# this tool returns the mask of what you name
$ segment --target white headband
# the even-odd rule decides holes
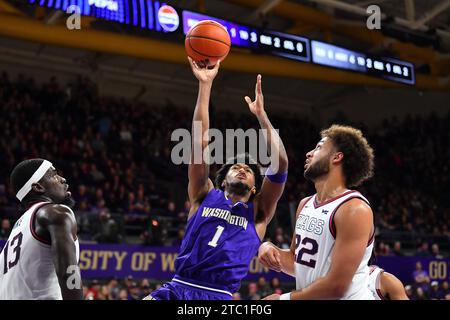
[[[25,184],[17,193],[16,196],[19,200],[20,202],[27,195],[32,188],[32,184],[39,182],[48,170],[49,169],[53,166],[51,162],[44,160],[43,162],[31,177]]]

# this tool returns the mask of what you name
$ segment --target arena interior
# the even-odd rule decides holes
[[[0,196],[0,245],[4,244],[15,222],[23,212],[9,186],[9,176],[13,167],[22,160],[35,157],[49,159],[67,180],[76,203],[75,211],[81,248],[80,263],[86,300],[140,300],[173,276],[174,260],[184,235],[190,205],[187,195],[187,164],[174,164],[170,157],[177,142],[171,139],[174,129],[190,129],[197,93],[197,84],[186,58],[183,28],[189,12],[221,19],[242,27],[241,40],[246,40],[245,30],[256,30],[270,39],[233,43],[214,83],[210,108],[211,126],[221,130],[259,128],[256,118],[249,111],[243,96],[253,96],[256,74],[262,74],[266,109],[285,144],[289,160],[289,178],[265,237],[283,249],[290,246],[298,201],[314,192],[313,185],[303,178],[305,155],[320,139],[319,131],[334,123],[352,125],[362,130],[375,151],[375,175],[358,189],[369,199],[375,218],[375,263],[402,280],[410,300],[449,299],[450,263],[450,2],[445,0],[228,0],[186,0],[161,2],[146,0],[0,0]],[[263,268],[255,257],[250,266],[249,273],[234,299],[257,300],[269,294],[296,288],[294,279]],[[329,51],[344,48],[345,58],[358,53],[365,57],[362,70],[353,66],[358,63],[324,55],[322,63],[314,55],[319,52],[314,43]],[[288,41],[305,41],[306,53],[272,43],[279,32]],[[71,14],[65,11],[71,5],[82,5],[81,26],[70,30]],[[175,9],[169,18],[178,13],[178,24],[164,20],[157,11],[166,4]],[[368,28],[372,14],[367,9],[371,4],[380,9],[380,28]],[[389,72],[388,61],[399,64],[399,73]],[[129,255],[121,265],[115,258],[115,252]],[[381,66],[365,64],[370,57],[374,63],[379,56]],[[211,177],[216,173],[218,165],[211,167]],[[119,14],[126,2],[128,12]]]

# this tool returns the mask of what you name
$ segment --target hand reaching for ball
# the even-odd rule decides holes
[[[250,97],[246,96],[244,98],[248,105],[251,112],[257,116],[261,116],[264,112],[264,99],[262,91],[262,77],[259,73],[256,80],[255,91],[255,99],[253,102]]]
[[[217,61],[216,65],[208,67],[208,63],[200,61],[201,62],[195,62],[192,58],[188,57],[189,62],[191,66],[193,73],[198,80],[203,83],[212,83],[212,82],[216,76],[220,67],[220,60]]]

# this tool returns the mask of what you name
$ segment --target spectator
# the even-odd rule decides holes
[[[427,290],[430,282],[430,278],[429,277],[428,272],[422,269],[422,265],[420,261],[419,261],[417,262],[416,263],[416,268],[414,272],[413,271],[413,276],[415,283],[415,285],[423,290]]]
[[[11,231],[11,224],[9,219],[5,218],[3,218],[1,222],[0,237],[0,239],[6,239],[8,238]]]
[[[121,289],[120,288],[119,296],[119,300],[130,300],[129,297],[129,295],[127,289],[123,289],[125,288]]]
[[[102,285],[98,294],[98,300],[112,300],[112,297],[110,293],[109,289],[107,285]]]
[[[98,280],[93,280],[88,288],[88,289],[85,296],[85,300],[98,300],[100,288],[100,284],[99,284]]]
[[[280,282],[278,278],[276,277],[272,278],[272,279],[270,283],[270,286],[272,290],[272,291],[276,291],[275,290],[280,288]]]
[[[134,283],[134,279],[133,276],[130,275],[128,276],[124,279],[124,286],[127,288],[132,287],[130,286]]]
[[[149,280],[147,279],[142,279],[141,283],[140,284],[141,294],[142,298],[147,297],[152,291]]]
[[[439,259],[443,259],[443,255],[440,254],[440,252],[439,245],[437,243],[433,243],[435,244],[432,244],[431,251],[434,258]]]
[[[258,287],[257,283],[253,282],[252,282],[248,284],[248,294],[245,300],[260,300],[261,298],[261,297],[258,293]]]
[[[275,241],[273,243],[278,247],[282,249],[289,249],[290,245],[286,239],[283,234],[278,234],[277,236],[276,234]]]
[[[86,300],[93,300],[92,295],[88,296],[88,290],[89,290],[87,286],[85,285],[83,285],[83,299]]]
[[[177,215],[176,206],[174,202],[173,201],[169,201],[167,207],[167,209],[165,215],[169,217],[176,217]]]
[[[138,286],[136,282],[132,282],[130,286],[128,287],[129,295],[129,299],[134,300],[142,300],[143,296],[139,286]]]
[[[409,299],[412,300],[414,299],[414,294],[413,289],[411,285],[406,285],[405,287],[405,291]]]
[[[386,256],[390,255],[390,249],[388,245],[385,242],[381,241],[378,244],[376,252],[377,257],[378,256]]]
[[[441,288],[441,293],[443,297],[447,300],[449,300],[450,291],[449,290],[449,285],[448,281],[444,281],[443,283],[442,281]]]
[[[266,280],[265,277],[261,276],[258,280],[258,290],[257,294],[261,297],[264,297],[272,293],[270,289],[269,285]]]
[[[404,256],[404,254],[402,250],[401,242],[399,241],[395,241],[394,246],[392,252],[394,256]]]
[[[417,248],[416,256],[421,257],[427,257],[431,256],[429,249],[429,246],[427,242],[422,242],[418,249]]]
[[[414,300],[428,300],[428,298],[425,291],[424,291],[422,287],[417,287],[416,289],[416,293],[414,297]]]
[[[232,301],[233,300],[242,300],[241,296],[239,292],[235,292],[233,295]]]
[[[94,240],[100,243],[121,243],[121,236],[119,233],[119,229],[117,224],[111,217],[108,211],[105,209],[100,212],[99,217],[98,233],[94,236]]]
[[[115,279],[111,279],[108,284],[108,290],[112,301],[113,300],[118,300],[120,290],[118,281]]]
[[[285,235],[282,228],[281,227],[277,227],[275,233],[275,238],[273,242],[275,245],[283,249],[287,249],[290,247],[290,243],[286,236]]]
[[[439,287],[439,283],[436,281],[432,281],[431,283],[431,287],[429,295],[430,299],[435,300],[439,300],[444,298],[443,292],[441,291]]]

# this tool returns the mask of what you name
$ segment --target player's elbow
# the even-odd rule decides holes
[[[349,284],[343,281],[335,281],[333,285],[331,287],[331,295],[336,299],[340,299],[344,297],[348,289],[349,285]]]

